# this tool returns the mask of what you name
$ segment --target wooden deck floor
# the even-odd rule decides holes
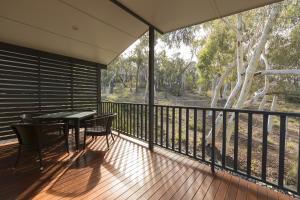
[[[193,199],[197,200],[204,199],[289,199],[293,199],[282,194],[231,175],[222,171],[217,171],[215,175],[212,174],[208,166],[188,158],[157,147],[152,154],[143,143],[135,141],[124,136],[116,138],[109,151],[106,151],[106,144],[104,139],[100,138],[95,141],[91,141],[86,151],[75,153],[68,155],[63,152],[63,148],[58,146],[46,153],[45,169],[43,173],[39,172],[38,165],[30,155],[23,157],[22,162],[16,170],[11,169],[16,153],[16,144],[9,144],[0,146],[0,199],[45,199],[49,200],[74,198],[79,199],[170,199]]]

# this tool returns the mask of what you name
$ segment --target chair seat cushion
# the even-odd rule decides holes
[[[84,132],[87,134],[85,135],[99,136],[103,136],[108,134],[106,133],[108,132],[104,131],[91,130],[89,131]]]
[[[108,134],[106,132],[106,131],[105,127],[101,126],[94,126],[96,127],[91,127],[86,129],[85,133],[88,135],[96,135],[94,136],[98,135],[99,136]]]

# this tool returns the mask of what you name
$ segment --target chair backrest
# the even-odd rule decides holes
[[[21,145],[36,145],[38,144],[38,140],[36,132],[34,128],[33,124],[13,124],[15,125],[11,125],[11,127],[15,134],[17,135],[18,141]]]
[[[15,134],[17,135],[18,141],[21,145],[38,145],[41,140],[42,139],[46,139],[42,141],[47,141],[46,136],[47,138],[47,133],[49,133],[57,131],[63,127],[63,123],[40,124],[29,124],[22,123],[18,124],[10,125]]]
[[[91,120],[87,120],[86,123],[86,127],[92,127],[96,130],[102,132],[106,132],[106,134],[110,134],[111,133],[112,125],[113,121],[117,114],[115,113],[111,114],[106,114],[95,118]],[[103,130],[104,127],[105,130]],[[102,127],[102,130],[101,128]]]
[[[111,133],[112,125],[113,121],[117,115],[116,113],[112,114],[111,114],[107,116],[107,119],[106,130],[108,134]]]

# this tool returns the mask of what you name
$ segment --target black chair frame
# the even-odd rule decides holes
[[[43,163],[42,150],[55,144],[61,141],[65,141],[66,150],[69,154],[68,133],[66,130],[62,136],[60,133],[62,129],[65,129],[65,123],[36,124],[29,124],[22,123],[18,124],[11,125],[12,129],[17,136],[18,142],[19,142],[17,158],[15,162],[14,167],[16,168],[19,162],[21,154],[23,149],[28,149],[36,151],[39,159],[40,170],[44,170]],[[50,133],[54,133],[57,132],[60,134],[55,135],[48,134]]]
[[[108,149],[109,149],[109,141],[108,137],[110,134],[114,142],[114,137],[112,133],[112,125],[114,118],[118,115],[115,113],[113,114],[108,114],[98,117],[95,118],[91,120],[87,120],[85,121],[84,140],[84,149],[86,146],[86,137],[88,136],[92,136],[93,138],[99,136],[106,136],[106,140]]]

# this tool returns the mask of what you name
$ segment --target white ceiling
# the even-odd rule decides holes
[[[78,58],[103,64],[108,64],[148,30],[148,26],[131,15],[119,7],[109,0],[0,0],[0,41],[13,44],[49,52]],[[168,32],[179,28],[188,26],[246,10],[275,2],[279,0],[167,0],[118,0],[124,5],[163,32]]]
[[[107,0],[16,0],[0,0],[0,41],[64,55],[105,64],[109,63],[142,35],[149,28],[144,24]]]
[[[169,32],[185,27],[193,25],[198,24],[211,20],[219,18],[237,13],[259,7],[276,2],[283,1],[281,0],[150,0],[118,0],[120,3],[141,17],[164,33]]]

